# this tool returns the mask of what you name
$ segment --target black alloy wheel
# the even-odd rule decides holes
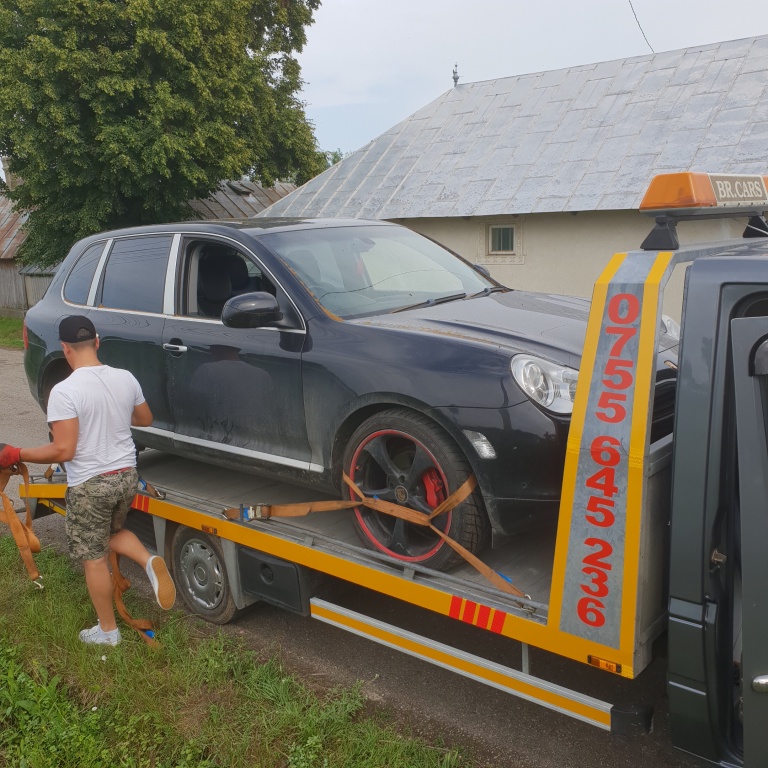
[[[365,495],[406,506],[421,512],[426,516],[464,483],[471,473],[468,462],[456,445],[430,420],[421,414],[397,407],[381,412],[365,420],[352,435],[345,452],[344,467],[349,477]],[[420,564],[430,568],[446,570],[462,562],[463,558],[432,530],[361,506],[354,509],[356,532],[365,545],[402,561]],[[485,542],[487,525],[480,493],[476,491],[457,507],[434,518],[431,524],[476,555]],[[351,499],[357,498],[348,487],[345,491]]]

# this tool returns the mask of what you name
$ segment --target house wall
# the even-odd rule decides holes
[[[594,283],[614,253],[638,249],[654,224],[651,218],[636,211],[606,211],[608,212],[545,213],[503,217],[490,217],[399,219],[399,223],[437,240],[474,263],[485,265],[496,279],[511,288],[590,297]],[[678,226],[678,236],[683,244],[741,236],[745,222],[719,218],[711,221],[681,222]],[[491,224],[515,227],[515,253],[501,256],[488,254],[488,231]],[[682,300],[685,267],[681,266],[675,270],[665,290],[664,311],[679,320]]]

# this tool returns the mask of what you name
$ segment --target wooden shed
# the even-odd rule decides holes
[[[14,212],[12,201],[0,195],[0,315],[9,316],[22,315],[30,305],[27,300],[24,277],[19,274],[15,259],[18,249],[25,237],[22,227],[26,220],[26,216]]]

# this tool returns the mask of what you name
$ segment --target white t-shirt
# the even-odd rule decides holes
[[[48,402],[47,421],[52,422],[75,418],[79,420],[78,444],[74,458],[65,464],[68,486],[76,486],[99,474],[136,465],[135,449],[130,430],[131,417],[135,407],[145,401],[140,385],[134,376],[127,370],[102,365],[79,367],[66,379],[53,387]]]

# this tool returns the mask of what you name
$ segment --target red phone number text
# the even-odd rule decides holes
[[[613,497],[619,490],[615,483],[616,469],[627,457],[620,452],[621,443],[618,438],[608,435],[599,435],[591,441],[590,456],[599,469],[585,480],[585,485],[590,493],[586,503],[585,518],[596,529],[595,534],[584,539],[584,547],[590,551],[583,557],[581,573],[588,579],[580,585],[580,590],[586,594],[577,602],[577,615],[582,622],[592,627],[602,627],[605,623],[605,604],[610,595],[608,572],[612,570],[613,546],[604,538],[605,532],[615,524],[614,502]],[[611,346],[609,356],[601,375],[602,390],[599,396],[595,413],[597,419],[608,424],[622,424],[627,417],[626,392],[634,383],[634,361],[624,356],[627,343],[637,334],[640,311],[640,300],[632,294],[621,293],[611,298],[607,308],[609,324],[604,331],[615,339]]]

